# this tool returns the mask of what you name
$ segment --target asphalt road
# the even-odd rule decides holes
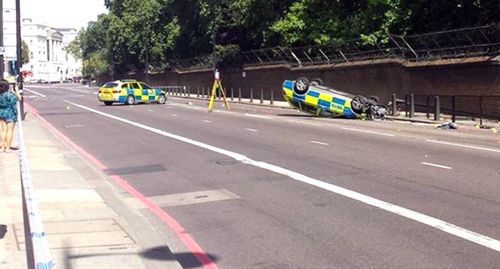
[[[217,102],[215,112],[207,114],[205,101],[169,97],[166,105],[147,104],[105,106],[97,101],[96,88],[70,85],[26,85],[26,102],[55,127],[107,166],[109,175],[119,175],[144,195],[157,203],[180,223],[219,268],[500,268],[500,206],[500,135],[489,131],[463,127],[458,130],[438,130],[433,126],[407,123],[314,118],[289,109],[234,105],[229,113]],[[186,246],[173,238],[171,249],[175,252],[186,252]],[[157,225],[160,232],[164,227],[151,216],[151,225]],[[187,268],[202,268],[198,264],[183,264]]]

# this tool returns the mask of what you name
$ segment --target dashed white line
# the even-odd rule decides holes
[[[316,141],[312,140],[311,142],[310,140],[310,143],[322,145],[328,146],[329,144],[324,142]]]
[[[344,127],[343,130],[353,131],[358,132],[372,134],[376,135],[385,136],[393,137],[396,135],[392,134],[384,133],[372,131],[359,129],[350,128]]]
[[[434,167],[445,169],[451,170],[453,168],[451,167],[442,165],[431,163],[425,162],[421,162],[421,164]]]
[[[303,124],[307,125],[316,126],[322,126],[322,124],[309,122],[302,121],[296,120],[285,120],[288,122]]]
[[[258,130],[249,128],[244,129],[251,132],[258,132]]]
[[[172,115],[170,116],[177,117],[177,114],[169,114]]]
[[[123,118],[106,113],[81,105],[72,102],[66,101],[68,103],[85,110],[149,131],[157,134],[166,137],[214,152],[227,156],[243,163],[286,176],[292,179],[349,198],[415,221],[427,225],[436,229],[486,247],[495,251],[500,252],[500,241],[491,237],[486,236],[450,223],[397,205],[332,184],[299,173],[282,167],[261,161],[254,160],[244,155],[185,137],[171,133]]]
[[[203,120],[203,122],[207,123],[211,123],[211,121],[209,120]]]
[[[45,99],[46,95],[40,93],[32,90],[27,89],[23,89],[26,91],[37,95],[41,97],[44,97]]]
[[[425,141],[432,143],[434,143],[448,145],[460,147],[474,149],[487,151],[500,153],[500,151],[499,149],[495,149],[483,147],[476,146],[463,144],[454,143],[441,141],[433,140],[428,140],[428,139]]]
[[[267,119],[271,119],[270,117],[261,115],[258,115],[246,113],[245,116],[256,118]]]

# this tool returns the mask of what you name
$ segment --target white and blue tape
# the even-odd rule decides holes
[[[34,260],[35,269],[50,269],[55,267],[55,264],[51,258],[50,251],[39,210],[37,201],[31,178],[31,174],[29,168],[26,156],[24,140],[23,125],[21,119],[20,101],[17,103],[18,117],[18,130],[19,152],[19,158],[21,178],[24,190],[24,197],[23,197],[26,207],[29,222],[28,224],[30,229]]]

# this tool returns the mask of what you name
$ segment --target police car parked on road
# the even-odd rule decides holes
[[[165,91],[158,88],[154,88],[142,82],[135,80],[116,80],[118,81],[107,82],[99,88],[98,95],[98,99],[106,105],[111,105],[114,103],[120,103],[130,105],[137,103],[149,103],[156,102],[154,103],[164,104],[167,99]]]

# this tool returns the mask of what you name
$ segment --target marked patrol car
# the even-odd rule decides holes
[[[366,117],[370,119],[380,119],[385,116],[386,110],[384,106],[380,105],[377,97],[373,96],[368,98],[361,96],[357,96],[344,92],[333,89],[329,87],[322,86],[322,81],[319,79],[314,79],[310,81],[306,78],[299,78],[295,81],[289,80],[285,80],[283,84],[283,95],[286,101],[292,106],[302,111],[313,114],[317,116],[334,117],[357,118]]]
[[[167,99],[165,91],[150,86],[145,83],[135,80],[116,80],[118,81],[107,82],[99,88],[98,95],[98,99],[106,105],[111,105],[114,103],[120,103],[130,105],[137,103],[150,103],[155,102],[159,104],[164,104]]]

